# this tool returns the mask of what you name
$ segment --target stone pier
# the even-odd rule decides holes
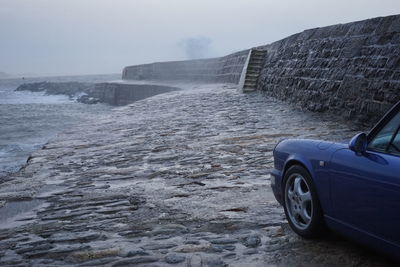
[[[333,266],[391,266],[385,258],[334,234],[318,241],[307,241],[296,236],[288,227],[282,209],[271,194],[269,173],[273,165],[272,150],[281,138],[315,138],[342,140],[351,137],[358,129],[351,128],[344,123],[333,118],[300,111],[279,101],[253,94],[241,94],[231,85],[202,85],[158,95],[115,109],[110,115],[99,117],[93,122],[70,129],[32,155],[26,167],[0,186],[0,266],[234,266]]]
[[[261,50],[265,52],[262,58],[257,58],[254,68],[247,73],[248,88],[262,91],[266,94],[308,110],[336,114],[362,122],[371,126],[395,103],[400,100],[400,15],[394,15],[306,30],[270,44],[256,47],[251,50]],[[139,79],[160,81],[164,80],[187,81],[200,81],[204,83],[223,82],[239,84],[241,74],[249,54],[248,49],[219,58],[187,61],[164,62],[125,67],[122,79]]]

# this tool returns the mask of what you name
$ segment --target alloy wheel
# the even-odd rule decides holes
[[[286,183],[285,190],[285,203],[289,219],[290,219],[294,226],[301,230],[306,229],[310,224],[312,220],[313,208],[313,204],[311,194],[310,187],[307,182],[302,175],[297,173],[292,173],[289,177]]]

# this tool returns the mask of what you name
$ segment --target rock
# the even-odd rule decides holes
[[[185,226],[177,224],[169,224],[157,228],[152,231],[151,234],[154,236],[163,235],[167,235],[179,233],[186,233],[188,230]]]
[[[194,255],[193,254],[189,260],[188,265],[188,267],[202,267],[203,265],[203,261],[201,255],[195,254]]]
[[[93,233],[88,232],[78,233],[70,233],[64,232],[66,233],[58,233],[54,234],[50,237],[51,242],[69,242],[74,241],[83,242],[87,242],[101,238],[101,234],[92,232]]]
[[[247,212],[248,208],[246,207],[239,207],[235,208],[232,208],[224,210],[221,211],[225,212]]]
[[[253,248],[252,249],[248,249],[243,252],[244,255],[251,255],[259,253],[258,252],[258,250]]]
[[[109,258],[101,258],[88,261],[85,262],[83,266],[104,266],[109,264],[113,262],[115,262],[115,258],[111,257],[107,257]]]
[[[118,235],[123,236],[140,236],[144,235],[143,230],[126,230],[128,231],[123,231],[118,233]]]
[[[85,261],[97,259],[110,257],[117,256],[120,254],[120,249],[118,248],[109,248],[111,249],[97,250],[91,250],[79,252],[75,252],[70,256],[80,261]]]
[[[47,243],[43,243],[45,244],[41,244],[33,246],[29,246],[23,247],[16,249],[16,252],[19,254],[30,253],[41,252],[46,251],[46,252],[54,247],[54,245]]]
[[[146,256],[150,255],[149,253],[143,250],[131,250],[133,251],[129,251],[126,255],[126,257],[144,256]]]
[[[216,245],[212,245],[210,248],[210,252],[219,253],[224,251],[222,250],[224,250],[222,246]]]
[[[53,249],[46,251],[47,253],[51,255],[68,254],[72,252],[83,251],[90,249],[90,246],[85,246],[78,243],[78,244],[59,245],[55,246]]]
[[[128,200],[130,204],[134,205],[138,205],[146,203],[147,202],[143,199],[138,197],[133,196],[129,196],[131,197],[128,197]]]
[[[185,243],[183,244],[187,244],[198,245],[201,243],[197,240],[187,240],[183,242]]]
[[[228,238],[222,238],[218,239],[213,239],[209,241],[213,244],[228,244],[237,243],[238,241],[239,240]]]
[[[244,238],[242,242],[246,247],[250,247],[253,248],[258,247],[261,243],[261,238],[257,235],[251,235],[253,236],[248,236]]]
[[[105,103],[118,106],[126,105],[145,98],[164,93],[179,90],[180,88],[163,85],[145,84],[127,84],[114,82],[112,83],[97,83],[65,82],[40,82],[36,83],[28,83],[20,85],[15,91],[21,91],[44,92],[49,95],[67,95],[72,99],[76,98],[78,102],[88,104]]]
[[[143,249],[148,250],[153,250],[168,249],[172,248],[177,246],[177,245],[172,243],[162,244],[152,243],[154,244],[149,244],[142,246]]]
[[[198,245],[192,244],[188,244],[179,246],[174,249],[175,252],[190,253],[196,252],[209,251],[211,248],[211,244],[209,243],[201,243]]]
[[[145,263],[150,263],[157,262],[159,258],[147,256],[142,256],[144,257],[137,257],[121,260],[116,262],[111,266],[114,267],[127,266],[140,264]]]
[[[77,96],[82,93],[88,93],[95,85],[90,83],[72,82],[39,82],[37,83],[26,83],[19,86],[15,91],[21,91],[44,92],[49,95],[66,95],[72,98]]]
[[[236,249],[236,246],[232,245],[225,245],[221,247],[224,249],[230,251],[232,251]]]
[[[236,253],[228,253],[226,254],[222,257],[227,258],[230,259],[228,258],[232,258],[236,257]]]
[[[211,258],[206,259],[206,264],[204,264],[208,267],[223,267],[227,266],[223,260],[219,258],[213,257],[209,257]]]
[[[232,251],[236,249],[236,246],[234,245],[213,245],[210,247],[210,251],[212,252],[216,252],[218,253],[223,251],[224,250]]]
[[[278,244],[266,246],[264,249],[265,252],[271,252],[276,251],[282,248],[283,245],[278,243]]]
[[[84,95],[80,97],[76,100],[79,102],[85,104],[96,104],[100,102],[100,99],[88,96],[89,95]]]
[[[174,264],[182,262],[187,258],[184,256],[183,256],[176,254],[170,254],[168,255],[164,258],[166,262],[170,264]]]

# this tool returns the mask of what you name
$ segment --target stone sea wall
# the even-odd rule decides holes
[[[66,95],[73,99],[75,99],[79,102],[87,104],[105,103],[116,106],[123,106],[155,95],[172,91],[180,90],[180,88],[162,85],[146,84],[116,83],[118,82],[92,83],[70,82],[39,82],[35,83],[28,83],[20,85],[15,91],[21,91],[44,92],[49,95]]]
[[[365,122],[374,122],[395,103],[400,100],[400,15],[382,17],[357,22],[307,30],[263,47],[267,52],[265,62],[258,80],[257,88],[274,97],[291,102],[312,111],[328,111],[343,115],[348,118],[356,117]]]
[[[224,57],[207,59],[191,60],[185,61],[163,62],[132,66],[124,68],[122,78],[128,80],[163,80],[168,81],[172,80],[185,81],[195,81],[211,83],[215,82],[238,83],[245,63],[248,55],[249,50],[244,50]]]
[[[146,84],[132,84],[110,83],[98,83],[88,94],[92,97],[101,101],[99,102],[106,103],[111,105],[120,106],[127,105],[139,100],[159,94],[177,90],[181,90],[178,88],[169,86]]]
[[[266,94],[291,103],[308,110],[319,112],[329,112],[339,114],[347,118],[352,118],[373,124],[380,117],[395,103],[400,100],[400,15],[395,15],[307,30],[268,45],[256,47],[267,51],[264,63],[257,81],[256,88]],[[241,74],[248,55],[249,49],[223,57],[210,59],[156,63],[126,67],[123,72],[123,79],[144,80],[181,80],[211,82],[223,82],[238,83]]]

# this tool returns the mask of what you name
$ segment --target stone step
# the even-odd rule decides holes
[[[245,83],[246,82],[253,82],[257,81],[257,78],[259,77],[246,77]]]
[[[246,79],[245,82],[245,84],[255,84],[257,81],[257,79],[254,79],[250,80]]]
[[[247,74],[259,76],[260,75],[260,71],[254,71],[248,70],[246,75],[247,77]]]
[[[258,75],[253,75],[255,76],[246,76],[245,82],[246,81],[256,81],[258,79]]]
[[[252,54],[251,59],[258,59],[263,60],[265,56],[263,55],[253,55]]]
[[[263,60],[255,59],[250,59],[250,60],[249,64],[253,64],[262,65],[262,64],[264,61]]]
[[[262,68],[261,64],[249,64],[248,68],[252,68],[261,69]]]
[[[258,69],[261,69],[262,67],[262,65],[260,64],[252,64],[248,66],[248,70],[250,68]]]
[[[245,83],[248,82],[252,82],[252,83],[256,82],[258,77],[252,78],[254,77],[250,78],[247,78],[246,76]]]
[[[251,83],[245,82],[244,87],[256,88],[254,87],[256,87],[256,83],[255,82]]]
[[[247,73],[250,74],[256,75],[254,74],[259,75],[261,71],[261,68],[250,68],[252,69],[248,69]]]
[[[257,55],[252,55],[251,58],[253,58],[264,59],[265,57],[265,55],[261,55],[255,54]]]
[[[254,88],[243,87],[243,92],[253,92],[257,90]]]
[[[263,62],[264,61],[256,61],[250,60],[249,62],[249,66],[254,66],[252,65],[257,66],[261,66]]]
[[[245,81],[245,85],[247,85],[251,87],[256,85],[257,81]]]
[[[267,52],[264,50],[252,50],[252,55],[255,54],[263,54],[263,55]]]
[[[261,67],[250,66],[247,70],[248,72],[252,72],[259,73],[261,69]]]
[[[258,72],[249,72],[247,73],[245,78],[247,79],[249,77],[253,77],[253,76],[257,78],[259,78],[257,77],[261,74]],[[247,76],[250,75],[252,76]]]
[[[253,63],[257,64],[261,64],[265,61],[264,60],[258,59],[250,59],[249,64]]]
[[[244,93],[249,92],[254,92],[255,90],[255,88],[243,88],[243,91]]]
[[[249,63],[247,68],[246,73],[245,79],[243,87],[243,92],[249,92],[256,91],[256,88],[257,82],[265,60],[266,51],[260,50],[252,50],[250,57]]]

